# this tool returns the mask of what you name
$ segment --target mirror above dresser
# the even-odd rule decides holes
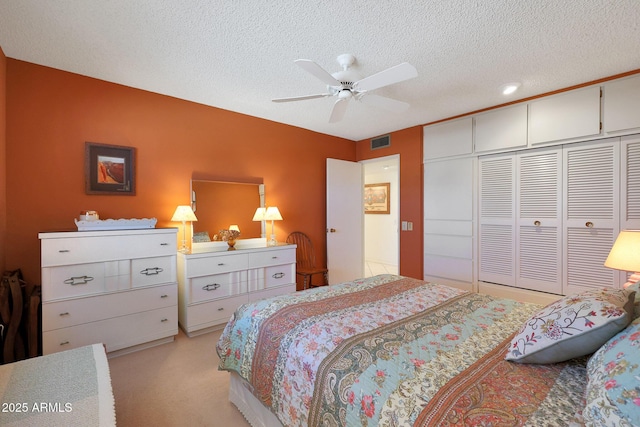
[[[219,231],[229,229],[231,225],[237,226],[240,231],[237,247],[239,248],[265,244],[265,226],[264,221],[252,221],[257,207],[264,207],[264,185],[261,178],[254,178],[247,182],[221,180],[213,179],[202,179],[194,177],[191,181],[191,200],[192,208],[198,220],[192,223],[192,251],[198,251],[226,249],[226,242],[221,242],[218,235]]]

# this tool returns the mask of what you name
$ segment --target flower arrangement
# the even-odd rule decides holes
[[[240,236],[240,232],[237,230],[231,230],[225,229],[218,232],[218,236],[221,240],[226,241],[228,245],[230,250],[233,249],[236,242],[236,239]]]
[[[218,232],[218,236],[224,241],[233,241],[237,239],[240,235],[240,232],[236,230],[232,230],[224,229],[225,230],[221,230]]]

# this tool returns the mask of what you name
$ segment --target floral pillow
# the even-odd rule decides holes
[[[612,338],[593,355],[587,365],[586,405],[582,415],[586,426],[620,426],[627,427],[640,425],[640,319],[635,319],[631,325]]]
[[[512,340],[510,349],[505,358],[512,361],[523,363],[555,363],[593,353],[613,336],[627,326],[632,320],[635,292],[631,290],[603,288],[565,297],[547,306],[530,318]]]

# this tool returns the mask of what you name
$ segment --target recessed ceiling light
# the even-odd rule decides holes
[[[512,94],[518,90],[521,85],[521,83],[517,82],[514,82],[503,85],[500,89],[503,95],[508,95]]]

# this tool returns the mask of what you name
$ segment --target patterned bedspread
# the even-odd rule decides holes
[[[524,365],[503,361],[511,336],[538,306],[471,293],[449,287],[400,276],[383,275],[371,278],[263,300],[240,307],[227,325],[217,345],[221,369],[237,371],[252,387],[254,395],[277,416],[284,426],[411,426],[463,426],[548,426],[551,419],[556,426],[569,425],[581,404],[585,380],[585,360],[553,365]]]

